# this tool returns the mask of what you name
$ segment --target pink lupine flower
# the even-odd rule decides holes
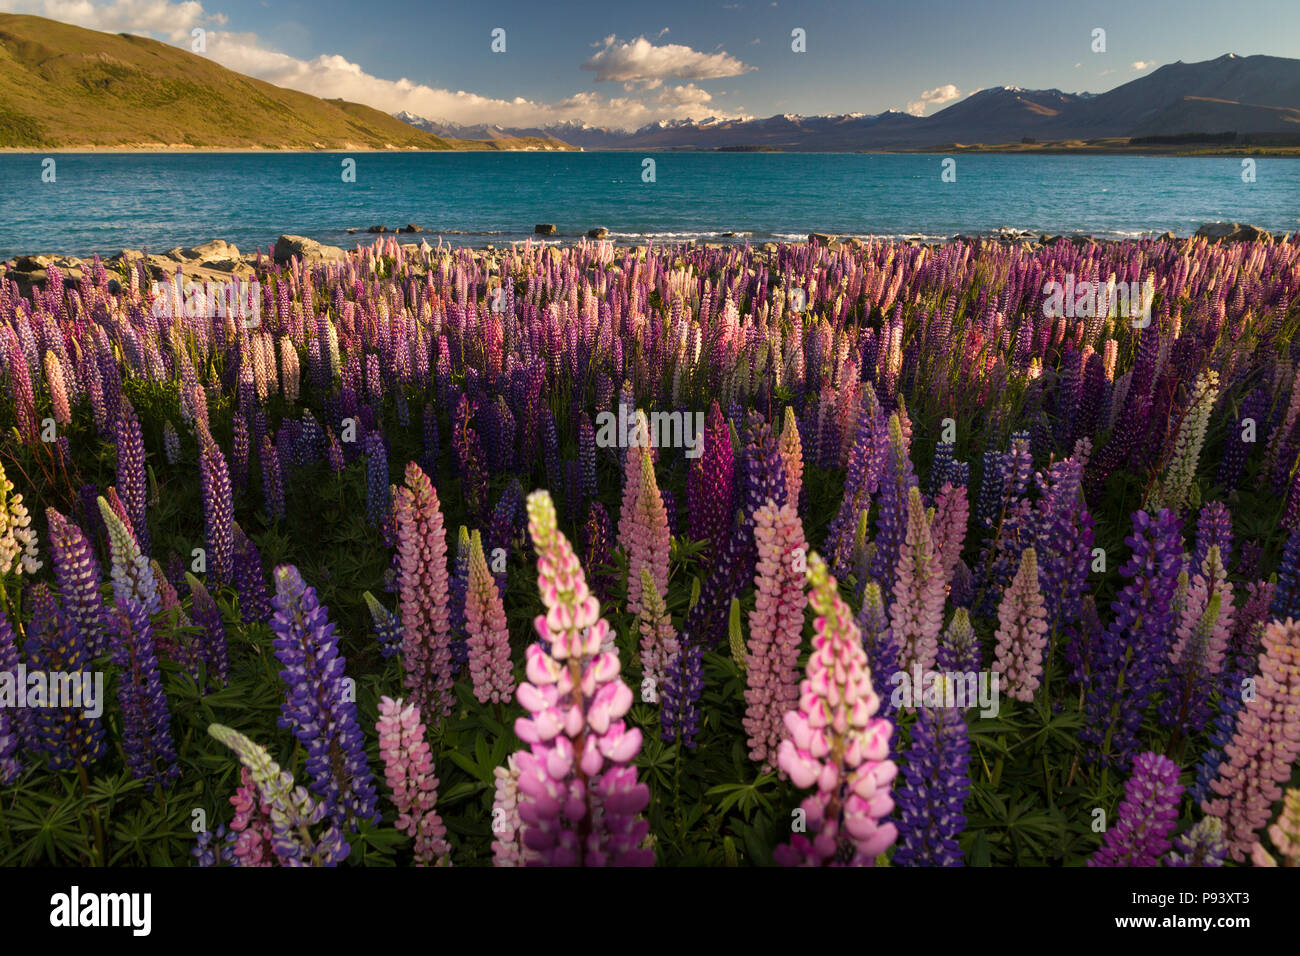
[[[931,534],[931,526],[917,486],[913,485],[908,492],[907,530],[896,567],[892,602],[890,608],[890,625],[894,643],[898,650],[898,668],[909,673],[917,665],[924,671],[932,670],[938,651],[938,639],[942,629],[945,598],[945,579]]]
[[[502,599],[495,580],[489,570],[483,548],[480,532],[475,530],[471,538],[468,557],[469,575],[465,609],[469,669],[472,677],[475,697],[482,703],[508,701],[515,690],[511,660],[509,634]]]
[[[643,679],[651,681],[653,687],[662,683],[669,663],[680,650],[678,639],[663,598],[656,587],[648,568],[642,567],[641,611],[639,616],[640,644],[640,657]]]
[[[1214,795],[1202,802],[1203,811],[1224,821],[1224,838],[1234,861],[1243,861],[1258,840],[1256,834],[1268,821],[1272,804],[1282,797],[1281,784],[1288,782],[1300,748],[1300,624],[1291,619],[1271,622],[1263,633],[1258,673],[1254,681],[1254,698],[1246,700],[1239,711],[1234,736],[1224,748],[1224,759],[1210,787]]]
[[[779,447],[784,466],[784,471],[787,488],[787,500],[795,504],[797,510],[802,484],[802,477],[804,465],[801,440],[796,418],[792,407],[787,406],[784,415],[784,424],[779,440]]]
[[[518,810],[519,788],[519,769],[514,755],[509,755],[506,766],[494,768],[494,798],[492,810],[492,829],[494,837],[492,845],[494,867],[515,867],[525,865],[537,859],[537,855],[522,842],[522,824]]]
[[[872,677],[857,625],[824,561],[815,553],[808,556],[809,600],[818,616],[814,624],[813,651],[808,660],[797,709],[786,712],[785,723],[790,737],[781,743],[778,761],[797,787],[816,789],[801,803],[808,835],[797,834],[773,853],[781,865],[870,865],[898,837],[894,824],[880,821],[894,809],[890,786],[898,767],[888,759],[892,723],[876,714],[881,702],[872,688]]]
[[[619,676],[620,665],[617,653],[600,649],[609,629],[570,543],[557,528],[554,507],[548,492],[539,490],[528,497],[529,531],[538,556],[538,587],[547,612],[534,620],[541,641],[528,647],[526,671],[529,680],[518,687],[518,700],[530,714],[515,721],[516,734],[529,747],[514,754],[519,770],[519,810],[525,846],[538,853],[537,864],[566,866],[651,865],[654,853],[640,846],[648,832],[648,824],[640,815],[649,802],[649,788],[637,781],[634,759],[641,749],[641,731],[621,720],[633,703],[632,692]]]
[[[953,573],[957,563],[960,559],[967,531],[969,512],[967,489],[965,485],[954,486],[946,481],[936,497],[931,529],[935,553],[938,557],[946,588],[951,582]]]
[[[655,588],[661,596],[666,593],[671,542],[665,506],[656,481],[650,447],[628,449],[628,480],[624,494],[635,494],[635,499],[630,510],[624,505],[623,518],[629,526],[620,525],[620,537],[627,554],[629,566],[627,594],[627,610],[630,615],[640,616],[642,600],[641,569],[649,569]],[[638,429],[645,423],[644,413],[637,411]],[[639,477],[635,482],[630,479],[634,470],[639,471]]]
[[[418,706],[384,696],[380,699],[377,727],[380,754],[385,767],[385,778],[398,813],[395,828],[413,838],[416,862],[420,865],[450,865],[450,846],[446,839],[446,828],[436,810],[438,780],[434,775],[433,761]]]
[[[754,533],[758,554],[755,577],[756,605],[749,615],[750,634],[745,657],[746,701],[745,731],[748,735],[750,759],[761,765],[765,773],[773,769],[784,733],[784,714],[797,706],[799,678],[797,663],[802,638],[807,597],[805,592],[807,545],[793,498],[779,508],[770,499],[754,513]]]
[[[230,798],[235,814],[231,824],[231,831],[236,834],[233,849],[234,855],[240,867],[270,867],[278,865],[273,843],[274,829],[269,805],[265,802],[249,770],[241,766],[241,784]]]
[[[1018,571],[999,604],[999,627],[996,635],[995,670],[1001,674],[1007,694],[1017,700],[1029,702],[1040,685],[1043,671],[1043,654],[1047,644],[1046,610],[1039,586],[1036,555],[1033,548],[1026,548],[1022,555]]]
[[[62,367],[58,357],[53,351],[46,351],[44,359],[45,376],[49,387],[56,422],[61,425],[69,425],[72,419],[66,383]]]
[[[405,686],[409,689],[412,702],[426,714],[449,714],[454,704],[450,638],[451,630],[448,607],[449,583],[446,559],[446,541],[444,521],[436,491],[427,476],[415,462],[408,462],[404,486],[397,490],[394,506],[400,574],[399,579],[399,600],[403,631],[403,663],[405,670]]]

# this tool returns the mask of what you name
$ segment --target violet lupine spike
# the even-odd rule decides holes
[[[930,530],[930,523],[917,486],[913,485],[908,490],[905,537],[901,543],[895,569],[889,614],[892,639],[898,651],[898,670],[910,673],[918,666],[922,672],[931,670],[936,659],[939,635],[943,625],[945,581],[940,558],[935,551]]]
[[[755,608],[749,614],[749,638],[745,654],[746,712],[743,723],[748,739],[750,758],[768,773],[775,769],[780,742],[784,736],[783,715],[797,705],[799,678],[797,664],[802,637],[807,597],[805,591],[805,562],[808,548],[792,498],[778,509],[771,500],[754,514],[758,558],[755,579]]]
[[[465,611],[469,669],[475,696],[481,703],[509,701],[515,688],[511,659],[509,635],[503,603],[495,580],[489,571],[480,533],[476,530],[472,535],[468,557],[468,586]]]
[[[539,865],[651,865],[654,853],[641,847],[649,826],[640,815],[649,802],[649,788],[637,781],[634,760],[642,745],[640,730],[627,727],[622,719],[633,702],[633,694],[619,676],[618,653],[600,650],[609,630],[597,600],[588,591],[582,569],[567,539],[556,527],[555,510],[548,493],[539,490],[528,497],[529,532],[538,556],[538,587],[547,612],[535,619],[536,630],[546,644],[535,643],[527,649],[527,681],[519,686],[518,699],[530,715],[517,719],[515,731],[528,748],[514,754],[519,770],[519,815],[523,825],[523,844],[539,854]]]
[[[413,839],[415,859],[418,865],[449,865],[451,848],[446,839],[446,828],[436,810],[438,780],[434,775],[432,754],[425,737],[425,726],[416,705],[382,696],[379,703],[379,717],[376,727],[379,738],[379,751],[385,767],[385,778],[399,814],[394,827]]]
[[[426,715],[449,715],[454,704],[452,686],[447,558],[445,526],[436,489],[415,462],[407,464],[404,486],[398,490],[395,511],[397,546],[401,570],[399,580],[400,607],[403,632],[403,667],[411,701]]]
[[[0,711],[0,785],[6,786],[15,782],[22,770],[20,751],[24,735],[20,726],[21,717],[17,715],[11,716],[11,708],[3,707]],[[5,612],[0,608],[0,677],[10,674],[10,680],[16,681],[20,659],[13,629]]]
[[[381,604],[368,590],[362,595],[371,613],[376,641],[380,648],[381,657],[388,658],[400,652],[402,640],[401,619]]]
[[[187,572],[186,577],[191,592],[191,608],[195,624],[201,629],[199,644],[200,657],[204,662],[208,672],[219,685],[224,686],[228,683],[229,661],[229,651],[224,622],[219,608],[202,582],[195,576]]]
[[[271,600],[266,585],[265,573],[260,553],[255,543],[243,531],[238,524],[233,523],[234,536],[233,583],[239,597],[241,618],[246,622],[265,623],[270,620],[272,613]]]
[[[808,557],[809,598],[815,613],[813,648],[801,686],[799,707],[786,713],[785,724],[791,736],[781,743],[778,760],[796,787],[817,789],[801,802],[809,836],[798,834],[774,851],[774,859],[783,866],[848,864],[867,867],[897,839],[896,825],[882,821],[895,807],[889,790],[898,768],[888,757],[892,723],[875,715],[879,705],[858,630],[823,560],[815,552]]]
[[[32,615],[24,648],[28,672],[80,674],[82,682],[82,703],[87,705],[85,681],[92,679],[92,657],[77,625],[59,606],[46,584],[40,583],[30,590],[29,599]],[[103,716],[91,716],[88,707],[70,706],[52,706],[47,699],[46,705],[33,708],[24,719],[32,748],[49,754],[49,769],[58,770],[88,767],[103,756],[107,748]]]
[[[216,443],[209,438],[205,442],[200,458],[200,483],[205,523],[206,563],[213,582],[219,587],[231,582],[233,573],[233,505],[230,482],[225,459]]]
[[[338,651],[338,638],[325,606],[318,603],[314,588],[307,586],[294,566],[282,565],[275,570],[276,590],[271,628],[276,636],[273,644],[287,690],[278,725],[293,732],[307,752],[306,771],[311,780],[310,788],[319,797],[328,817],[338,826],[356,827],[360,822],[378,822],[377,800],[352,693],[348,691],[344,670],[346,662]]]
[[[1133,554],[1119,572],[1127,581],[1112,606],[1115,615],[1103,639],[1092,650],[1083,676],[1086,720],[1079,737],[1087,744],[1089,758],[1107,765],[1125,766],[1137,750],[1137,733],[1162,670],[1166,667],[1173,625],[1172,602],[1181,565],[1183,545],[1177,517],[1164,509],[1155,517],[1142,510],[1134,514],[1134,533],[1125,539]]]
[[[139,420],[130,405],[125,405],[118,420],[116,437],[117,457],[117,473],[116,486],[126,508],[132,529],[143,553],[148,554],[151,550],[147,519],[147,486],[144,442]]]
[[[873,678],[873,686],[880,701],[883,715],[892,718],[895,710],[889,689],[891,676],[899,671],[898,660],[899,653],[897,645],[893,638],[882,594],[877,583],[868,579],[864,588],[862,603],[855,621],[860,630],[864,649]]]
[[[936,668],[944,673],[977,674],[982,668],[982,650],[970,620],[967,608],[957,607],[943,635],[936,660]]]
[[[47,508],[47,518],[49,529],[49,551],[65,612],[74,620],[92,656],[98,657],[109,649],[108,632],[101,592],[101,578],[100,567],[90,543],[77,525],[53,508]]]
[[[590,587],[599,600],[608,600],[608,574],[602,569],[612,563],[612,552],[613,532],[609,516],[603,504],[598,501],[593,501],[589,504],[587,519],[582,529],[583,565],[587,568],[591,578]]]
[[[261,461],[266,515],[272,524],[284,519],[285,515],[285,495],[282,471],[279,457],[269,436],[264,436],[259,457]]]
[[[1300,711],[1295,702],[1300,696],[1300,622],[1289,619],[1270,623],[1264,631],[1254,686],[1254,699],[1247,699],[1238,712],[1235,732],[1224,748],[1225,759],[1219,766],[1217,776],[1210,785],[1211,794],[1200,806],[1205,813],[1219,818],[1224,823],[1224,837],[1234,861],[1242,862],[1258,839],[1258,831],[1267,824],[1272,804],[1282,797],[1281,785],[1291,778],[1292,767],[1300,753]]]
[[[904,758],[901,778],[894,790],[898,836],[897,848],[891,860],[893,866],[963,866],[965,859],[956,839],[965,828],[964,806],[970,790],[969,764],[970,750],[966,721],[960,708],[924,706],[919,708],[916,722],[912,725],[912,742]]]
[[[388,468],[388,456],[383,437],[377,432],[371,432],[366,435],[363,448],[366,462],[366,518],[371,527],[380,528],[386,521],[390,512]]]
[[[891,594],[894,590],[895,578],[909,525],[909,497],[911,489],[918,487],[911,463],[908,443],[902,432],[901,421],[897,413],[889,420],[889,444],[880,485],[875,539],[876,551],[871,567],[871,576],[881,584],[882,591]]]
[[[1167,867],[1223,867],[1228,850],[1222,834],[1222,823],[1216,817],[1206,816],[1185,833],[1176,838],[1170,851],[1164,858],[1163,865]]]
[[[998,612],[999,627],[997,632],[994,669],[1000,674],[1008,696],[1023,702],[1031,702],[1042,681],[1044,651],[1047,645],[1047,630],[1046,613],[1038,581],[1038,568],[1035,551],[1031,546],[1023,552],[1018,572],[1004,595]]]
[[[1218,545],[1212,545],[1199,569],[1190,580],[1179,614],[1174,642],[1170,650],[1170,669],[1167,685],[1159,705],[1159,715],[1163,725],[1177,727],[1179,733],[1200,732],[1211,718],[1210,692],[1224,665],[1233,628],[1233,591],[1222,564]]]
[[[1106,830],[1102,845],[1088,861],[1090,867],[1156,867],[1171,848],[1170,836],[1176,825],[1179,801],[1184,788],[1178,782],[1179,768],[1171,759],[1152,752],[1144,752],[1134,759],[1131,775],[1125,785],[1125,796],[1118,809],[1116,821]]]
[[[142,605],[132,600],[117,606],[118,636],[114,643],[114,662],[119,669],[118,695],[122,716],[122,741],[128,769],[135,779],[143,781],[145,792],[150,793],[157,787],[168,788],[180,777],[180,770],[170,727],[170,714],[160,675],[148,616]]]

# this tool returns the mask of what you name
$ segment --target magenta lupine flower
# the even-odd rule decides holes
[[[894,809],[889,787],[898,769],[888,758],[892,723],[876,715],[880,702],[872,687],[872,677],[856,624],[823,560],[815,552],[807,557],[810,601],[816,614],[813,648],[800,689],[799,707],[784,715],[789,738],[782,742],[777,760],[798,788],[817,788],[801,803],[808,835],[798,834],[774,851],[775,860],[782,865],[869,865],[895,841],[898,832],[893,824],[880,822]]]
[[[688,478],[687,501],[689,535],[694,540],[710,541],[710,559],[715,560],[730,534],[734,519],[734,458],[729,428],[716,401],[713,401],[706,421],[702,454],[691,466]]]
[[[12,329],[6,326],[9,341],[6,366],[10,383],[10,391],[14,404],[19,433],[24,444],[34,446],[39,443],[39,431],[34,392],[27,361],[16,336]]]
[[[1001,674],[1006,693],[1015,700],[1030,702],[1042,681],[1043,658],[1047,643],[1046,613],[1038,581],[1038,568],[1035,550],[1031,547],[1024,550],[1016,576],[1004,594],[998,610],[999,626],[997,631],[994,670]]]
[[[1117,820],[1107,829],[1102,845],[1088,861],[1090,867],[1158,867],[1162,858],[1171,849],[1171,837],[1177,822],[1179,801],[1184,788],[1178,782],[1179,768],[1171,759],[1152,752],[1145,752],[1134,758],[1132,773],[1125,786],[1125,797],[1117,812]]]
[[[206,563],[213,582],[219,587],[231,582],[233,570],[233,505],[230,482],[225,459],[216,442],[204,433],[202,440],[203,447],[200,458],[200,482],[204,515],[207,553]]]
[[[758,555],[755,578],[755,608],[749,614],[750,633],[745,655],[746,713],[743,724],[748,737],[750,759],[769,772],[775,767],[784,729],[784,715],[797,707],[799,679],[797,663],[802,637],[807,596],[805,592],[807,545],[796,508],[797,498],[792,498],[779,508],[770,500],[754,514],[754,532]]]
[[[468,560],[469,573],[465,607],[465,616],[468,650],[468,664],[476,697],[480,703],[499,703],[510,700],[515,688],[510,651],[509,635],[503,603],[495,580],[489,570],[484,553],[480,534],[476,529],[471,538]]]
[[[625,493],[635,495],[631,509],[624,508],[623,521],[629,522],[627,527],[620,526],[620,538],[626,550],[629,567],[627,595],[627,613],[638,617],[641,611],[642,593],[641,569],[648,569],[657,592],[663,596],[667,591],[670,539],[666,509],[656,481],[650,447],[628,450],[628,471],[639,470],[639,480],[626,482]],[[644,413],[637,411],[638,423],[645,423]]]
[[[928,517],[917,485],[912,485],[908,491],[906,531],[894,574],[893,599],[890,605],[890,626],[893,642],[898,651],[897,667],[908,673],[918,666],[923,672],[932,669],[937,655],[939,636],[943,626],[943,610],[945,599],[945,579],[939,556],[934,549]]]
[[[384,696],[379,701],[379,718],[376,725],[379,738],[379,751],[385,767],[385,778],[398,814],[394,827],[412,838],[416,862],[420,865],[436,863],[449,866],[451,849],[446,839],[446,828],[436,810],[438,780],[435,776],[432,754],[425,737],[425,729],[418,707]]]
[[[395,518],[399,564],[399,600],[403,631],[403,667],[411,701],[425,714],[448,716],[453,706],[448,579],[445,526],[437,493],[429,479],[416,463],[408,462],[404,486],[396,491]]]
[[[247,767],[240,766],[241,784],[229,800],[236,811],[231,824],[231,832],[235,834],[233,852],[237,865],[241,867],[270,867],[278,865],[274,844],[274,827],[269,806],[264,800]]]
[[[1224,758],[1210,787],[1213,794],[1202,803],[1202,811],[1222,820],[1230,854],[1235,861],[1243,861],[1258,841],[1257,832],[1268,823],[1272,804],[1282,797],[1282,785],[1290,779],[1293,765],[1300,754],[1300,677],[1300,623],[1289,618],[1284,622],[1275,620],[1265,628],[1254,686],[1254,699],[1246,699],[1237,714],[1235,734],[1224,748]]]
[[[557,529],[554,507],[547,491],[537,491],[528,497],[529,531],[538,556],[538,585],[547,612],[534,621],[541,642],[531,645],[527,653],[527,681],[519,686],[518,699],[530,715],[516,720],[515,731],[528,748],[514,754],[519,770],[519,809],[524,845],[538,853],[541,865],[625,866],[653,864],[653,852],[640,847],[649,829],[641,814],[650,801],[648,787],[638,782],[633,761],[642,746],[641,732],[621,720],[633,702],[632,690],[620,679],[618,653],[601,649],[609,629],[595,597],[588,591],[583,571],[566,537]]]

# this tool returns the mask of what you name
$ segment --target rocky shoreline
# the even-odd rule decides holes
[[[286,234],[280,236],[272,249],[243,253],[233,244],[217,238],[193,247],[176,247],[162,254],[129,249],[99,260],[111,272],[119,272],[124,264],[142,261],[148,278],[158,281],[175,275],[179,268],[188,280],[221,282],[251,276],[269,260],[281,264],[296,258],[325,261],[345,258],[350,253],[339,246],[327,245],[306,237]],[[94,258],[48,254],[26,254],[0,263],[0,278],[15,281],[23,295],[46,282],[50,266],[58,270],[68,287],[75,287],[94,263]],[[1053,235],[1004,228],[982,234],[959,234],[943,240],[917,238],[896,240],[913,245],[938,246],[953,242],[1014,244],[1029,249],[1066,242],[1078,245],[1114,243],[1127,240],[1099,239],[1081,233]],[[1211,242],[1272,242],[1274,237],[1258,227],[1229,222],[1203,224],[1193,235],[1181,237],[1169,232],[1151,239],[1189,243],[1199,238]],[[534,234],[548,237],[548,245],[606,240],[607,229],[594,227],[581,237],[556,237],[554,225],[538,224]],[[826,246],[830,251],[866,246],[866,240],[859,237],[841,237],[828,233],[809,233],[807,242]],[[364,230],[350,228],[347,232],[392,236],[417,233],[436,234],[429,230],[411,224],[398,228],[374,227]],[[473,247],[476,255],[494,261],[509,248],[490,244]],[[751,245],[757,255],[766,257],[778,252],[781,244],[769,241]],[[721,249],[737,243],[688,240],[681,245],[698,248]],[[420,243],[404,242],[401,246],[409,252],[433,248],[423,236]],[[618,252],[646,245],[647,243],[622,243],[615,246]],[[1295,234],[1278,237],[1279,242],[1295,241]],[[723,238],[736,235],[723,232]]]

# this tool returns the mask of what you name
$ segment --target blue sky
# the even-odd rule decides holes
[[[539,125],[568,119],[631,128],[657,119],[907,110],[929,114],[981,88],[1003,85],[1101,92],[1170,62],[1210,59],[1227,52],[1300,57],[1300,2],[1291,0],[1095,0],[1086,4],[1041,0],[842,0],[656,0],[652,3],[611,0],[456,2],[296,0],[0,0],[2,10],[35,13],[98,29],[145,33],[189,48],[193,28],[207,29],[205,54],[238,71],[322,96],[343,96],[393,113],[402,109],[451,122]],[[806,31],[806,53],[792,52],[791,30]],[[491,52],[494,28],[505,29],[505,53]],[[1093,29],[1105,29],[1106,51],[1093,53]]]

